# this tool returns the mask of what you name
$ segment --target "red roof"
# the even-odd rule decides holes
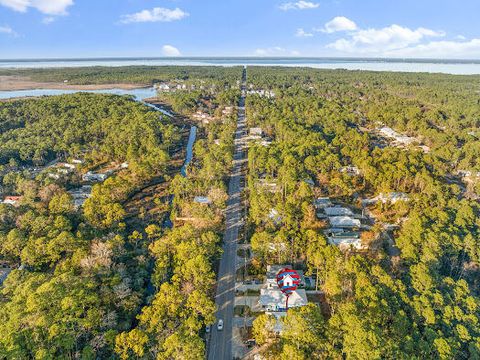
[[[4,200],[9,200],[16,201],[20,200],[21,197],[19,196],[5,196]]]

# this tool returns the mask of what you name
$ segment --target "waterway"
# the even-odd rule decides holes
[[[193,157],[193,146],[195,142],[196,138],[197,128],[196,126],[192,126],[190,130],[190,131],[186,152],[186,156],[185,161],[181,169],[181,173],[183,177],[187,177],[186,171],[187,167],[191,161]]]
[[[142,102],[146,105],[155,109],[168,116],[173,117],[173,114],[159,106],[148,103],[143,100],[154,97],[157,95],[155,88],[151,87],[144,88],[128,89],[129,90],[114,88],[110,89],[92,90],[59,89],[40,89],[22,90],[0,91],[0,99],[6,99],[30,97],[51,96],[69,94],[83,92],[103,94],[121,95],[119,96],[128,95],[133,96],[135,100]]]

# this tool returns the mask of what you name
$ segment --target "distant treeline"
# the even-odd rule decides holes
[[[125,83],[144,84],[152,84],[156,82],[179,80],[197,80],[201,79],[215,82],[219,81],[226,84],[235,83],[239,78],[241,74],[241,67],[196,66],[135,66],[107,67],[97,66],[95,67],[65,68],[56,68],[5,70],[0,70],[0,75],[29,76],[33,81],[46,82],[62,82],[66,80],[71,84],[85,85],[90,84]]]

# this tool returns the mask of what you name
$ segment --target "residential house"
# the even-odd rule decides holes
[[[332,207],[332,203],[329,197],[320,197],[316,199],[315,199],[313,203],[314,207],[318,210],[319,209],[323,209],[328,207]]]
[[[264,286],[260,291],[259,303],[264,311],[273,312],[286,312],[286,296],[281,291],[277,284],[276,276],[283,268],[291,268],[290,265],[267,265],[266,279],[264,285]],[[297,289],[289,296],[288,305],[289,308],[304,306],[308,303],[306,295],[305,289]],[[305,285],[305,281],[302,275],[301,277],[300,286]],[[283,281],[289,281],[286,277]]]
[[[82,180],[88,182],[103,182],[108,176],[107,174],[103,173],[96,173],[89,171],[87,173],[82,176]]]
[[[16,206],[19,202],[21,200],[21,196],[5,196],[3,202],[4,204],[8,204]]]
[[[341,248],[348,248],[353,247],[357,249],[363,248],[361,241],[359,232],[349,231],[345,232],[341,232],[329,233],[329,237],[328,235],[327,238],[330,244],[335,245]]]
[[[347,216],[329,216],[328,219],[330,223],[331,226],[335,228],[358,228],[362,225],[361,224],[360,220],[352,218],[353,217]]]
[[[286,296],[278,287],[273,289],[264,288],[260,289],[260,294],[259,303],[264,311],[275,312],[282,312],[286,311]],[[308,304],[308,302],[305,289],[298,289],[291,293],[288,299],[288,308],[300,307]]]
[[[336,206],[332,207],[326,207],[325,206],[324,211],[327,216],[353,216],[353,212],[348,208],[343,207],[339,206]]]

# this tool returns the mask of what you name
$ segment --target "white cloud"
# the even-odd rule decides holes
[[[300,29],[297,29],[295,36],[300,37],[311,37],[314,35],[311,33],[307,32],[302,28],[298,28]]]
[[[377,54],[381,54],[398,49],[406,48],[406,47],[417,44],[422,40],[429,37],[438,37],[445,36],[444,32],[423,28],[421,27],[414,30],[394,24],[394,25],[380,29],[373,29],[357,30],[349,34],[347,38],[340,39],[326,46],[342,52],[353,53],[369,53],[373,55]]]
[[[301,0],[300,1],[283,3],[279,7],[280,9],[284,11],[293,10],[304,10],[318,8],[320,4],[307,1]]]
[[[319,30],[326,33],[332,33],[342,31],[353,31],[357,29],[357,26],[355,22],[343,16],[337,16],[330,21],[326,23],[324,28]]]
[[[263,57],[268,56],[297,56],[301,54],[298,51],[294,50],[288,50],[284,48],[277,46],[273,47],[267,48],[259,48],[255,50],[254,55],[257,56]]]
[[[15,37],[19,35],[10,27],[11,26],[6,25],[2,26],[0,26],[0,33],[9,35]]]
[[[399,57],[431,58],[446,58],[469,59],[480,59],[480,38],[476,38],[468,41],[432,41],[428,43],[407,47],[405,48],[392,50],[385,53],[386,56]]]
[[[164,56],[171,57],[177,57],[181,55],[181,52],[175,47],[171,45],[164,45],[162,48],[162,53]]]
[[[42,19],[42,23],[46,25],[47,25],[55,21],[55,17],[45,17]]]
[[[150,10],[143,10],[139,12],[122,16],[121,22],[126,24],[130,23],[145,22],[169,22],[173,21],[180,20],[190,15],[179,8],[171,9],[157,7]]]
[[[74,4],[73,0],[0,0],[0,4],[7,7],[19,12],[26,12],[30,8],[34,8],[43,13],[49,15],[67,15],[67,8]]]

